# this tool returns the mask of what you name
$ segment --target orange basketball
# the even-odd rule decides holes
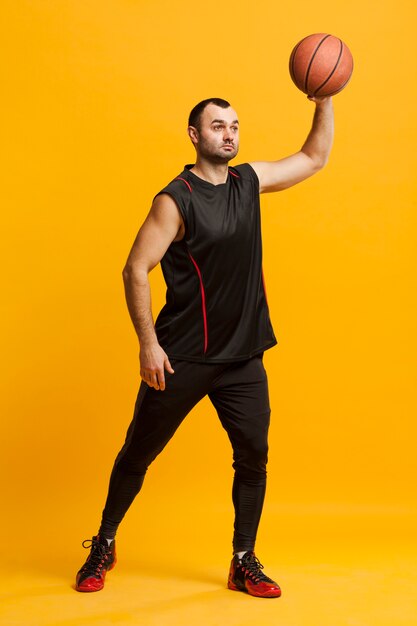
[[[289,66],[291,78],[297,87],[306,94],[310,96],[330,96],[340,92],[349,82],[353,69],[353,58],[349,49],[343,41],[330,34],[319,33],[310,35],[301,40],[293,49],[290,57]]]

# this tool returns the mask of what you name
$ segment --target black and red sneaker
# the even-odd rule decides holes
[[[261,564],[253,551],[247,551],[240,560],[237,554],[232,558],[228,580],[228,588],[233,590],[246,592],[253,596],[270,598],[271,597],[277,597],[281,596],[281,590],[278,584],[263,573],[262,570],[264,566]]]
[[[107,572],[115,566],[117,560],[116,557],[115,542],[114,538],[109,547],[107,540],[97,535],[91,539],[84,540],[82,544],[84,548],[91,548],[90,553],[85,563],[78,572],[76,578],[76,590],[83,592],[92,592],[101,590],[104,586],[105,577]]]

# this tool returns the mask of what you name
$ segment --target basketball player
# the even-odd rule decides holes
[[[311,131],[299,152],[278,161],[246,163],[232,167],[227,164],[237,155],[239,147],[239,123],[237,114],[227,101],[214,97],[195,105],[189,117],[188,133],[196,152],[196,162],[189,165],[155,196],[150,210],[136,237],[123,271],[127,306],[139,340],[141,382],[126,439],[115,461],[98,534],[82,543],[91,552],[76,578],[76,590],[86,592],[103,589],[106,572],[116,564],[115,537],[117,528],[141,487],[148,467],[168,442],[184,418],[201,399],[208,395],[232,444],[234,475],[232,496],[235,513],[232,557],[227,587],[261,597],[278,597],[281,593],[279,585],[262,571],[263,566],[253,551],[265,495],[270,410],[267,378],[263,363],[263,353],[277,343],[270,320],[263,276],[259,194],[283,190],[311,176],[326,164],[333,140],[333,106],[329,98],[315,98],[315,112]],[[153,324],[148,274],[160,261],[167,286],[166,303]]]

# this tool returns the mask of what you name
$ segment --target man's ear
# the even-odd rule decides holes
[[[191,126],[189,126],[187,130],[188,130],[188,133],[191,140],[194,145],[198,143],[199,134],[198,131],[195,127]]]

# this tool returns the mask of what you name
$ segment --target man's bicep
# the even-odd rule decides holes
[[[259,161],[250,163],[259,178],[260,188],[260,193],[270,192],[283,190],[304,180],[316,172],[317,168],[311,158],[301,151],[277,161]]]
[[[151,208],[144,222],[139,230],[127,259],[125,269],[142,270],[149,272],[159,263],[169,246],[175,238],[181,226],[181,218],[175,201],[168,194],[159,194],[154,200]]]

